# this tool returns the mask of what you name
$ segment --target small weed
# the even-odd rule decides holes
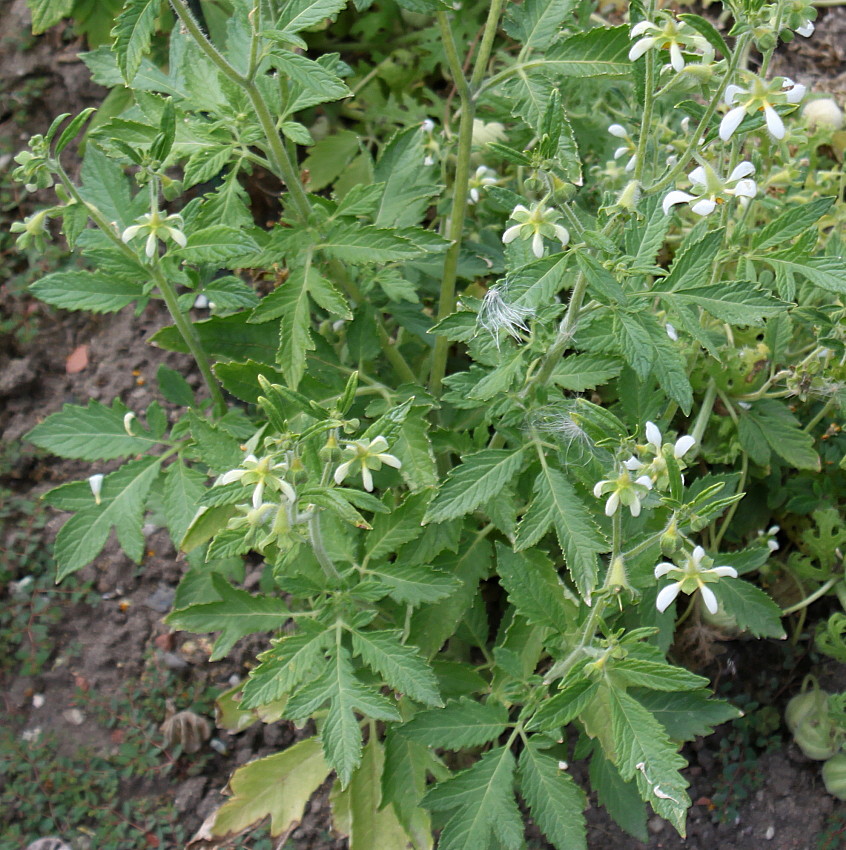
[[[732,822],[738,815],[740,809],[763,783],[764,777],[760,769],[760,758],[762,754],[773,751],[782,745],[782,737],[780,733],[781,718],[777,708],[767,705],[735,698],[734,702],[744,711],[744,716],[731,724],[726,735],[720,742],[716,757],[721,767],[718,789],[713,795],[714,815],[721,823]]]

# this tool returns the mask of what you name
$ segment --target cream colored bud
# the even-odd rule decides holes
[[[130,411],[124,415],[123,422],[124,428],[128,436],[132,437],[136,436],[132,430],[132,423],[136,416],[134,412]]]
[[[87,479],[96,503],[98,506],[101,502],[101,493],[104,476],[103,474],[94,474]]]
[[[802,114],[809,126],[838,130],[842,129],[844,125],[844,113],[832,98],[824,98],[808,102],[802,110]]]

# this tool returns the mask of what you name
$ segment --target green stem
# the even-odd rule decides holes
[[[457,272],[467,207],[472,147],[472,136],[476,98],[487,67],[500,17],[504,6],[504,0],[492,0],[470,82],[465,78],[446,12],[437,12],[438,24],[443,38],[447,62],[459,96],[461,112],[458,137],[456,167],[452,190],[452,202],[447,235],[450,245],[446,253],[440,291],[437,318],[438,322],[454,311]],[[435,342],[429,379],[429,389],[435,397],[440,394],[446,370],[449,341],[445,336],[438,336]]]
[[[157,264],[150,264],[148,269],[166,305],[176,327],[194,359],[206,385],[213,403],[214,414],[219,417],[225,414],[227,407],[220,385],[213,373],[208,358],[193,324],[185,315],[179,306],[175,289]],[[84,201],[77,189],[58,162],[54,166],[63,186],[71,197],[78,203],[86,208],[90,217],[102,232],[106,234],[128,259],[139,264],[138,257],[133,249],[123,242],[120,236],[97,207]]]
[[[710,417],[717,394],[717,388],[716,383],[713,378],[709,382],[704,395],[698,415],[690,434],[694,438],[696,447],[700,446]]]
[[[402,379],[410,383],[419,383],[418,377],[409,365],[399,350],[392,342],[390,336],[378,318],[376,320],[377,336],[383,353]],[[333,260],[328,263],[334,278],[349,297],[358,304],[367,303],[367,299],[355,283],[349,278],[343,265],[338,260]]]
[[[825,595],[838,581],[842,580],[842,576],[835,576],[828,580],[813,593],[801,601],[789,607],[782,610],[782,616],[786,616],[806,608],[815,601]]]
[[[326,576],[332,583],[336,583],[340,580],[340,576],[331,557],[329,555],[324,546],[320,524],[321,513],[317,510],[308,522],[308,527],[309,539],[314,555],[324,572]]]
[[[652,117],[655,98],[655,56],[653,50],[647,50],[645,58],[646,63],[645,84],[645,100],[636,154],[634,178],[638,183],[642,183],[645,166],[647,141],[652,130]],[[654,20],[655,2],[651,0],[646,9],[646,19],[650,21]]]
[[[723,519],[719,530],[714,538],[712,548],[718,550],[721,543],[738,507],[739,502],[734,502],[729,508]],[[740,478],[737,485],[736,492],[742,491],[746,484],[749,462],[747,453],[743,451]]]
[[[686,168],[691,158],[700,146],[700,141],[719,105],[726,87],[737,69],[740,58],[744,51],[746,44],[751,37],[749,33],[745,33],[739,37],[733,53],[726,73],[699,123],[693,132],[686,148],[676,164],[665,176],[652,185],[643,189],[644,195],[660,192],[673,184]]]
[[[286,185],[292,197],[293,203],[301,220],[306,221],[311,217],[311,206],[307,195],[299,179],[294,165],[287,153],[271,113],[253,79],[244,76],[226,60],[203,32],[184,0],[170,0],[175,12],[199,47],[229,80],[243,89],[248,96],[267,140],[267,154],[273,171]]]

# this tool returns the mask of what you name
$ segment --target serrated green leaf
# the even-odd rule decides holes
[[[412,258],[420,254],[420,250],[408,240],[391,230],[374,227],[344,224],[336,227],[327,235],[326,239],[315,247],[334,259],[354,264],[364,264],[390,262]]]
[[[429,423],[425,416],[413,417],[405,420],[398,432],[391,450],[401,462],[400,474],[412,492],[437,487],[438,479],[435,457],[429,434]]]
[[[131,85],[139,69],[143,56],[149,51],[157,20],[162,4],[162,0],[128,0],[115,21],[115,25],[112,31],[114,52],[125,83]]]
[[[330,773],[330,768],[324,759],[319,739],[309,738],[295,744],[284,751],[249,763],[236,769],[230,781],[230,788],[233,796],[216,811],[211,829],[212,834],[218,838],[239,835],[252,825],[270,816],[270,832],[272,836],[280,836],[302,820],[309,799]]]
[[[829,197],[816,199],[788,209],[766,225],[754,236],[752,246],[755,251],[761,251],[775,247],[783,247],[786,242],[804,233],[818,223],[820,218],[826,214],[831,207],[834,199]]]
[[[195,444],[194,451],[204,463],[217,473],[223,473],[240,467],[244,454],[241,448],[240,441],[227,431],[192,411],[190,411],[187,418]]]
[[[389,595],[398,602],[414,606],[436,602],[448,596],[461,587],[461,582],[446,573],[421,565],[415,565],[398,562],[369,568],[369,573],[389,587]]]
[[[162,441],[143,428],[134,419],[131,426],[133,434],[129,434],[124,425],[124,418],[130,410],[117,399],[110,408],[92,400],[88,406],[66,405],[58,412],[51,415],[27,434],[27,439],[37,446],[62,457],[86,460],[111,459],[133,455],[146,451]]]
[[[181,543],[199,507],[200,498],[206,490],[205,486],[206,476],[197,470],[187,466],[178,459],[165,470],[163,492],[163,500],[166,513],[166,520],[171,539],[176,547]]]
[[[187,246],[171,252],[190,263],[208,263],[224,265],[232,263],[258,250],[257,244],[246,232],[227,225],[214,225],[192,233],[187,238]]]
[[[373,217],[376,227],[400,227],[419,224],[429,204],[429,200],[438,190],[437,171],[422,164],[425,158],[423,129],[413,127],[399,133],[393,137],[383,150],[374,170],[374,182],[383,183],[384,189],[381,201]]]
[[[497,570],[511,602],[528,622],[548,627],[557,632],[563,631],[577,609],[572,593],[564,588],[551,562],[542,551],[534,550],[525,553],[513,551],[497,542]]]
[[[641,381],[646,380],[652,370],[655,354],[650,333],[643,323],[643,318],[640,314],[619,310],[614,312],[614,329],[615,335],[619,342],[621,352],[625,360]]]
[[[519,758],[519,781],[521,794],[528,804],[533,818],[545,835],[558,850],[586,850],[586,827],[583,811],[587,804],[584,793],[565,770],[560,769],[558,760],[541,752],[533,740],[529,740]]]
[[[333,789],[332,800],[335,826],[348,838],[349,850],[408,850],[410,838],[395,814],[393,807],[382,807],[382,778],[384,766],[384,752],[381,744],[376,736],[371,736],[365,748],[360,765],[353,775],[350,784],[345,790]],[[339,826],[337,815],[339,809],[345,813]]]
[[[631,656],[627,656],[610,664],[608,673],[610,680],[625,687],[635,686],[648,688],[659,691],[681,691],[701,689],[708,685],[708,680],[679,667]]]
[[[522,818],[514,798],[513,783],[515,760],[508,747],[502,747],[486,752],[476,764],[432,789],[424,799],[424,805],[435,811],[458,810],[447,823],[440,835],[439,850],[478,850],[489,847],[493,834],[509,850],[519,850],[523,845],[523,827]]]
[[[631,73],[631,63],[627,56],[631,45],[628,25],[615,27],[597,27],[572,36],[549,50],[540,64],[543,70],[556,77],[579,77],[626,76]]]
[[[690,800],[686,790],[688,784],[679,772],[686,764],[663,728],[648,710],[626,693],[615,688],[608,688],[608,697],[612,732],[616,753],[616,765],[624,782],[636,778],[641,798],[649,802],[657,813],[673,823],[680,835],[685,836],[685,819]]]
[[[81,171],[82,185],[80,192],[83,200],[97,207],[109,221],[115,221],[120,229],[128,226],[132,214],[132,198],[128,179],[120,165],[108,157],[94,143],[88,143],[86,148]]]
[[[747,630],[756,637],[785,638],[785,633],[781,623],[782,611],[763,590],[741,579],[723,579],[710,585],[720,605],[730,617],[734,618],[740,630]]]
[[[689,238],[674,258],[667,276],[661,281],[661,290],[672,291],[676,289],[693,287],[705,284],[710,280],[714,263],[723,243],[726,231],[722,228],[707,233],[699,240]]]
[[[194,327],[207,354],[237,361],[252,361],[269,366],[274,366],[279,339],[278,329],[271,324],[259,325],[249,323],[250,311],[245,311],[229,316],[212,318],[204,321],[195,322]],[[149,340],[153,344],[170,351],[189,353],[187,345],[176,327],[171,325],[156,332]]]
[[[414,850],[432,850],[431,820],[428,812],[419,806],[425,791],[428,773],[440,777],[446,770],[430,749],[406,738],[393,729],[384,739],[385,759],[381,778],[382,806],[392,805],[400,821],[411,838]]]
[[[116,312],[144,295],[143,288],[140,284],[96,272],[72,271],[54,273],[43,278],[30,285],[29,289],[37,298],[53,306],[69,310],[85,310],[95,313]]]
[[[598,387],[618,376],[622,368],[622,364],[618,357],[589,354],[571,354],[561,360],[551,376],[553,382],[564,389],[574,392],[581,392]]]
[[[390,631],[352,631],[352,642],[354,653],[360,656],[365,664],[381,676],[392,689],[411,698],[430,706],[442,706],[436,679],[430,667],[413,647],[401,644],[402,633]]]
[[[473,510],[494,496],[520,472],[523,460],[523,450],[512,451],[492,449],[481,451],[466,457],[460,466],[452,469],[431,504],[425,518],[425,522],[439,522],[461,516]]]
[[[597,683],[582,679],[567,686],[547,700],[543,702],[529,723],[528,728],[549,731],[559,731],[579,715],[593,699],[598,689]]]
[[[569,480],[558,470],[545,466],[536,479],[534,489],[535,497],[517,529],[515,548],[519,551],[535,544],[553,526],[569,571],[577,587],[584,598],[589,599],[595,585],[598,571],[598,554],[607,551],[607,545],[601,533]]]
[[[393,552],[397,552],[400,546],[413,540],[422,533],[422,522],[431,494],[427,491],[416,495],[411,495],[398,507],[388,514],[379,515],[374,519],[372,531],[366,536],[365,553],[368,558],[375,560]]]
[[[161,459],[153,457],[146,457],[127,463],[104,478],[100,504],[89,507],[73,515],[58,532],[53,552],[57,563],[57,582],[89,563],[100,553],[113,527],[125,553],[138,564],[144,554],[143,513],[147,495],[159,472]]]
[[[525,52],[534,49],[543,50],[553,42],[563,22],[573,11],[576,5],[575,0],[528,0],[515,10],[512,6],[505,27],[508,33],[522,42]]]
[[[321,738],[326,759],[338,775],[342,787],[346,787],[361,759],[361,731],[355,711],[377,720],[398,721],[400,716],[394,704],[371,687],[366,686],[357,680],[348,651],[341,647],[327,663],[318,679],[300,690],[290,699],[286,707],[286,714],[294,720],[304,720],[328,701],[329,707],[321,734]]]
[[[282,50],[272,50],[271,59],[273,66],[299,86],[309,97],[310,105],[338,100],[349,96],[351,92],[341,79],[326,69],[323,65],[300,54]]]
[[[32,21],[32,33],[37,36],[59,22],[63,18],[71,15],[75,0],[27,0],[27,5],[31,11]]]
[[[291,33],[296,33],[322,23],[328,18],[333,18],[347,5],[347,0],[290,0],[284,6],[275,24],[277,29]]]
[[[220,599],[216,602],[210,602],[173,612],[167,616],[167,624],[176,629],[200,633],[221,631],[216,643],[208,661],[215,661],[224,657],[240,638],[259,632],[275,631],[283,626],[289,614],[288,608],[282,600],[269,596],[254,596],[246,591],[234,587],[222,576],[215,573],[212,577],[212,584]]]
[[[763,399],[753,403],[749,409],[742,409],[738,427],[738,433],[743,447],[757,463],[764,465],[768,463],[771,450],[797,469],[820,470],[820,459],[814,448],[814,437],[803,429],[798,419],[789,411],[784,403],[774,399]]]
[[[516,306],[533,310],[537,310],[552,303],[554,297],[564,286],[567,280],[566,275],[569,258],[559,254],[534,261],[509,273],[506,278],[509,300]]]
[[[824,256],[812,257],[795,256],[792,250],[787,252],[773,253],[760,257],[752,257],[767,263],[776,270],[801,275],[813,284],[824,290],[840,294],[846,294],[846,262],[841,258]]]
[[[276,701],[287,695],[302,682],[320,668],[324,651],[333,637],[332,633],[317,627],[302,627],[298,633],[273,641],[273,647],[258,655],[259,665],[250,671],[250,676],[243,686],[241,705],[245,708],[256,708]]]
[[[691,741],[700,736],[710,735],[716,726],[741,717],[743,713],[724,700],[714,698],[709,691],[701,690],[677,693],[662,693],[652,690],[633,689],[630,694],[656,717],[671,738],[677,741]]]
[[[599,802],[604,806],[615,821],[625,830],[644,843],[650,839],[647,830],[646,808],[639,795],[637,787],[633,781],[624,782],[616,768],[595,747],[589,767],[591,787],[596,791]]]
[[[497,739],[505,729],[508,719],[507,709],[502,705],[493,701],[482,703],[467,698],[450,702],[443,708],[419,712],[413,719],[399,728],[399,733],[413,741],[432,747],[455,750],[479,746]]]
[[[720,320],[737,325],[762,325],[765,319],[775,316],[789,308],[790,304],[777,298],[747,282],[723,282],[691,288],[677,288],[670,292],[664,290],[665,279],[651,290],[663,300],[677,309],[699,306]]]

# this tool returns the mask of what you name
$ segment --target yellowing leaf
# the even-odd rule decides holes
[[[319,739],[309,738],[294,745],[283,752],[249,763],[235,771],[230,782],[233,797],[218,809],[211,828],[212,835],[219,837],[236,835],[267,816],[271,818],[271,836],[278,836],[301,820],[310,797],[326,778],[330,769],[324,760]]]

